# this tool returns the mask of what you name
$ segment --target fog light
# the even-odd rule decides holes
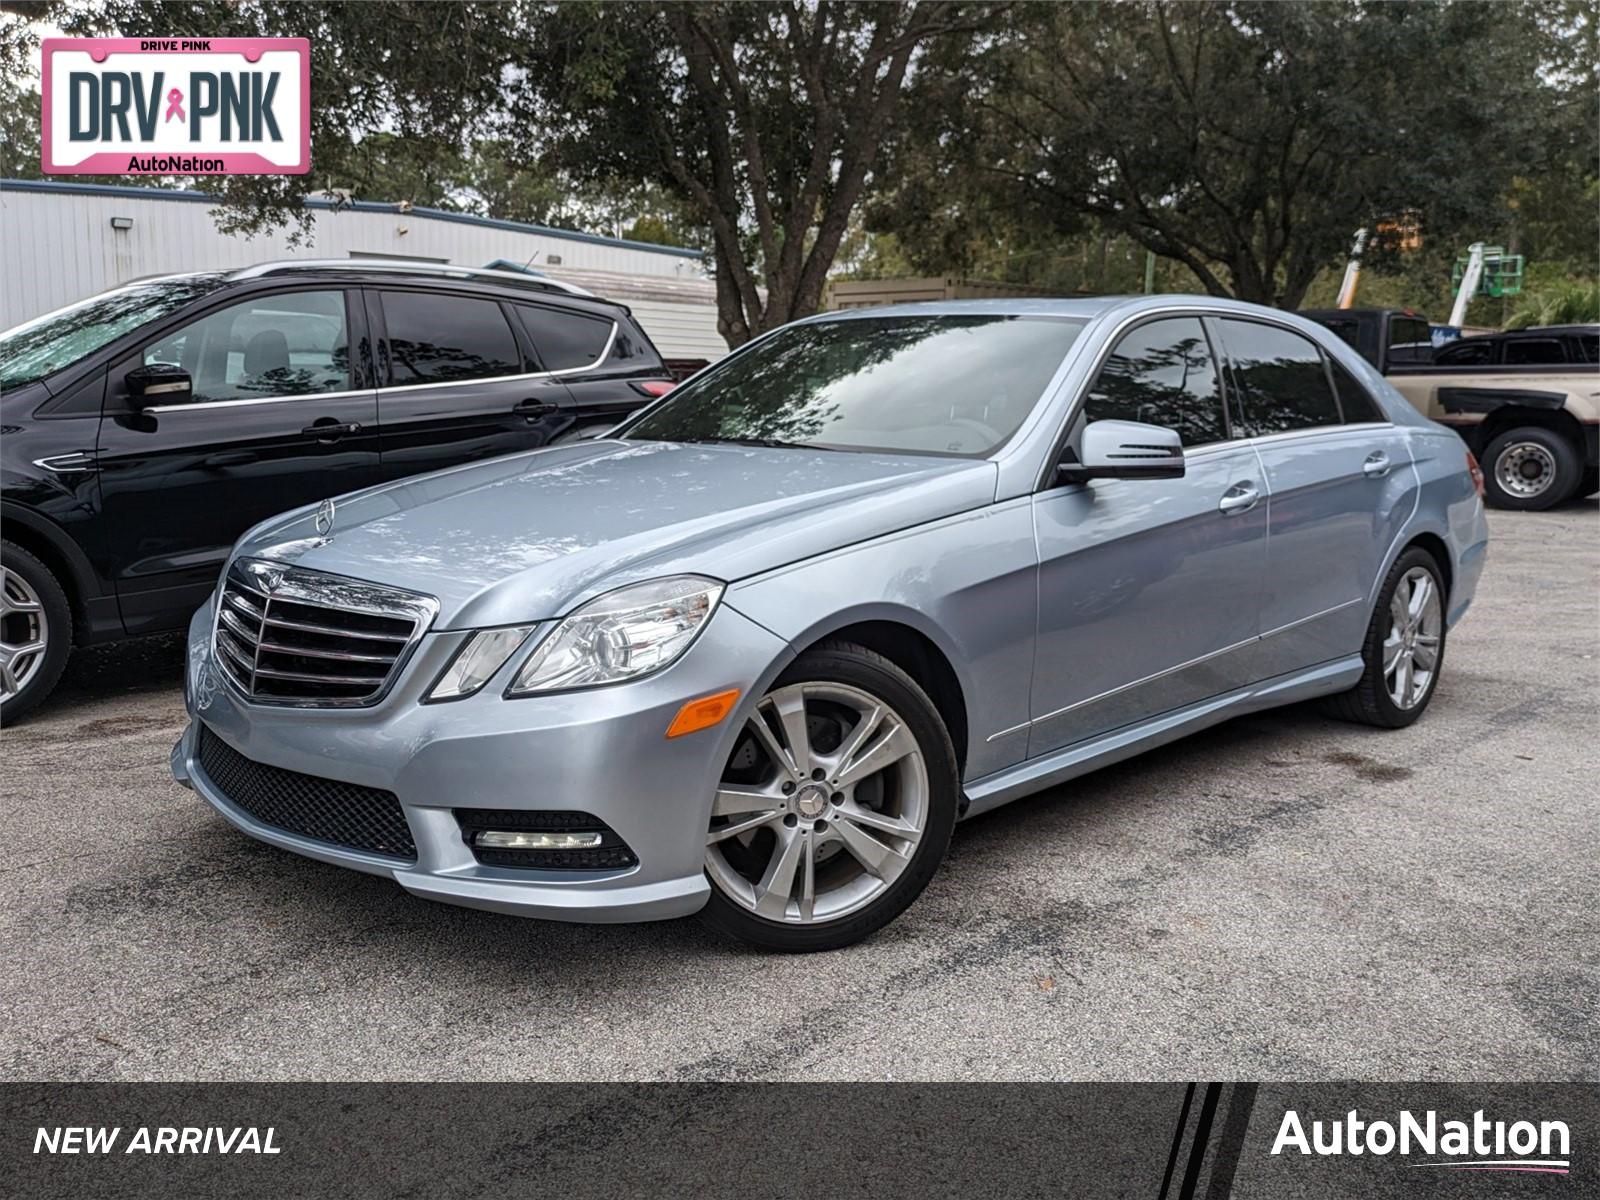
[[[603,834],[597,831],[567,832],[546,832],[503,830],[482,830],[474,836],[474,846],[491,849],[524,850],[580,850],[597,848],[602,844]]]

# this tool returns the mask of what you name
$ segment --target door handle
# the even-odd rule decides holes
[[[1218,504],[1219,511],[1226,516],[1239,515],[1253,508],[1259,500],[1261,494],[1252,482],[1241,482],[1233,485],[1225,491]]]
[[[1365,475],[1372,478],[1381,478],[1389,473],[1391,466],[1388,456],[1383,451],[1376,451],[1367,457],[1362,468]]]
[[[342,423],[333,418],[322,418],[300,430],[303,435],[315,437],[317,441],[324,443],[334,443],[344,436],[357,434],[363,429],[359,422]]]
[[[525,417],[528,421],[533,421],[555,413],[559,410],[559,406],[553,403],[538,400],[533,398],[528,398],[515,405],[512,411],[517,414]]]

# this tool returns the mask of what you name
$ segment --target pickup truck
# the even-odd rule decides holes
[[[1597,434],[1600,430],[1600,325],[1532,328],[1458,339],[1435,351],[1430,344],[1426,317],[1400,309],[1309,310],[1301,314],[1330,328],[1377,367],[1396,388],[1423,414],[1456,430],[1483,465],[1487,500],[1498,508],[1544,510],[1575,496],[1592,494],[1599,488]]]

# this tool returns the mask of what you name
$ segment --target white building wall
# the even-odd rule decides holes
[[[290,246],[288,231],[252,237],[218,232],[211,202],[174,198],[172,194],[133,188],[110,191],[52,191],[0,185],[0,330],[141,276],[225,268],[287,258],[409,257],[478,267],[501,257],[556,275],[583,273],[584,285],[606,295],[597,282],[609,276],[633,285],[663,284],[673,290],[670,301],[638,300],[622,293],[613,297],[634,309],[652,339],[668,357],[721,357],[727,350],[715,327],[714,285],[703,278],[700,258],[671,248],[646,249],[620,242],[503,223],[480,223],[385,209],[314,210],[314,227],[304,244]],[[113,229],[113,218],[131,218],[131,229]]]

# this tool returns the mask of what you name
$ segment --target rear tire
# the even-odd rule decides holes
[[[946,852],[957,814],[959,782],[955,750],[936,708],[916,682],[889,659],[850,642],[827,642],[803,654],[784,671],[746,719],[745,733],[735,745],[713,808],[705,861],[712,894],[701,918],[717,931],[770,951],[809,952],[841,948],[866,938],[902,913],[923,891]]]
[[[12,723],[44,700],[56,686],[70,654],[73,640],[73,618],[66,594],[52,572],[30,552],[9,541],[0,541],[0,722]]]
[[[1324,711],[1338,719],[1388,729],[1404,728],[1417,720],[1431,703],[1444,662],[1446,631],[1444,626],[1445,596],[1440,568],[1431,554],[1417,546],[1406,550],[1391,567],[1378,598],[1363,645],[1364,673],[1353,689],[1323,700]],[[1419,595],[1425,579],[1427,590]]]
[[[1494,507],[1526,511],[1542,511],[1563,502],[1574,494],[1582,482],[1584,469],[1581,454],[1568,438],[1556,430],[1535,426],[1524,426],[1502,433],[1490,442],[1483,459],[1486,499]]]

